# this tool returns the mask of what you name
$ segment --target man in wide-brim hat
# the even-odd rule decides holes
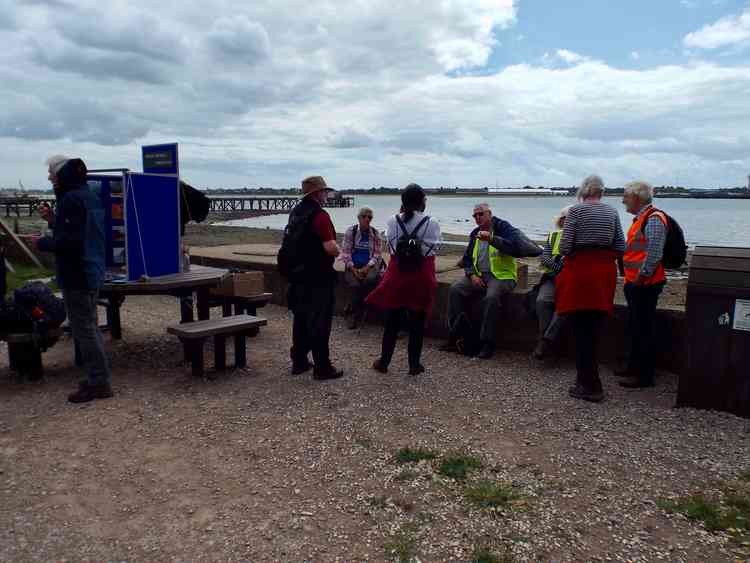
[[[334,260],[339,254],[335,230],[329,215],[322,207],[332,190],[321,176],[310,176],[301,182],[303,197],[290,213],[289,222],[285,231],[285,244],[293,248],[290,253],[293,263],[289,273],[288,305],[294,316],[291,354],[293,375],[298,375],[313,368],[313,378],[317,380],[337,379],[344,373],[334,368],[330,360],[329,343],[334,305],[334,293],[336,274],[333,268]],[[312,352],[314,365],[309,362],[308,352]]]

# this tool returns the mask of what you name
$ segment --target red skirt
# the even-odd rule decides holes
[[[556,279],[556,313],[563,314],[578,311],[602,311],[612,315],[614,295],[617,282],[616,252],[608,249],[583,250],[573,255],[564,257],[564,267]]]
[[[435,269],[435,256],[425,257],[421,269],[414,272],[404,272],[398,269],[397,256],[392,256],[385,273],[379,284],[368,296],[365,301],[366,304],[382,309],[396,309],[405,308],[409,310],[425,312],[429,317],[435,299],[437,284]]]

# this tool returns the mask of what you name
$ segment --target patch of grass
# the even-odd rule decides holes
[[[373,496],[368,499],[368,503],[375,508],[379,508],[382,509],[386,508],[388,499],[384,494],[379,496]]]
[[[465,455],[454,455],[444,459],[438,469],[438,473],[447,477],[455,479],[464,479],[469,471],[482,468],[481,460],[473,456]]]
[[[735,494],[731,494],[724,500],[729,508],[722,507],[720,503],[711,501],[700,495],[696,495],[673,501],[660,501],[656,504],[667,512],[680,513],[692,520],[701,521],[707,529],[714,532],[719,531],[731,531],[736,534],[742,534],[750,529],[750,498]]]
[[[30,280],[54,277],[54,272],[46,269],[41,269],[31,266],[14,264],[15,273],[8,271],[7,276],[7,289],[8,293],[12,293],[12,291],[22,286]],[[46,283],[53,291],[57,291],[57,286],[53,281]]]
[[[750,482],[750,471],[744,471],[739,474],[737,478],[738,480],[746,483]]]
[[[482,508],[501,507],[508,505],[513,500],[519,498],[510,486],[490,481],[481,481],[465,488],[464,493],[465,498]]]
[[[402,464],[409,463],[415,463],[424,460],[431,460],[435,458],[436,454],[429,450],[421,448],[412,448],[407,447],[399,449],[394,456],[394,460],[398,463]]]
[[[404,469],[398,474],[394,478],[395,481],[411,481],[419,477],[419,473],[415,471],[408,469]]]
[[[408,563],[416,557],[417,547],[417,541],[416,534],[418,527],[413,523],[408,523],[403,526],[395,533],[390,537],[389,541],[384,544],[384,549],[388,557],[396,557],[399,563]]]
[[[514,563],[515,559],[512,554],[509,548],[506,548],[502,554],[498,555],[490,549],[486,547],[477,546],[473,551],[471,561],[473,563]]]

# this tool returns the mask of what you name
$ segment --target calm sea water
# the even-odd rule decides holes
[[[750,247],[750,200],[731,200],[663,199],[655,201],[657,205],[675,218],[682,226],[689,244],[740,246]],[[541,240],[550,229],[554,218],[561,208],[575,202],[575,198],[559,197],[487,197],[486,201],[490,204],[495,215],[507,220],[534,239]],[[443,233],[467,234],[476,226],[471,216],[473,205],[482,198],[428,196],[426,213],[439,220]],[[356,213],[360,206],[370,206],[374,212],[373,224],[380,229],[384,228],[387,218],[399,211],[401,198],[396,195],[364,195],[355,197],[355,208],[328,209],[337,231],[342,232],[356,221]],[[228,225],[283,229],[287,220],[286,214],[231,221]],[[626,231],[632,220],[632,215],[627,215],[619,197],[609,197],[604,200],[620,211],[623,227]]]

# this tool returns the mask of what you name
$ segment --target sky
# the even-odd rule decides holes
[[[195,186],[217,188],[298,186],[303,177],[320,173],[335,188],[400,187],[414,181],[424,186],[575,186],[589,173],[599,173],[610,187],[640,178],[659,186],[716,187],[746,185],[750,167],[750,0],[399,0],[219,0],[208,3],[179,0],[0,0],[0,187],[48,188],[45,159],[54,153],[82,157],[90,168],[127,167],[139,171],[141,145],[179,142],[181,177]]]

